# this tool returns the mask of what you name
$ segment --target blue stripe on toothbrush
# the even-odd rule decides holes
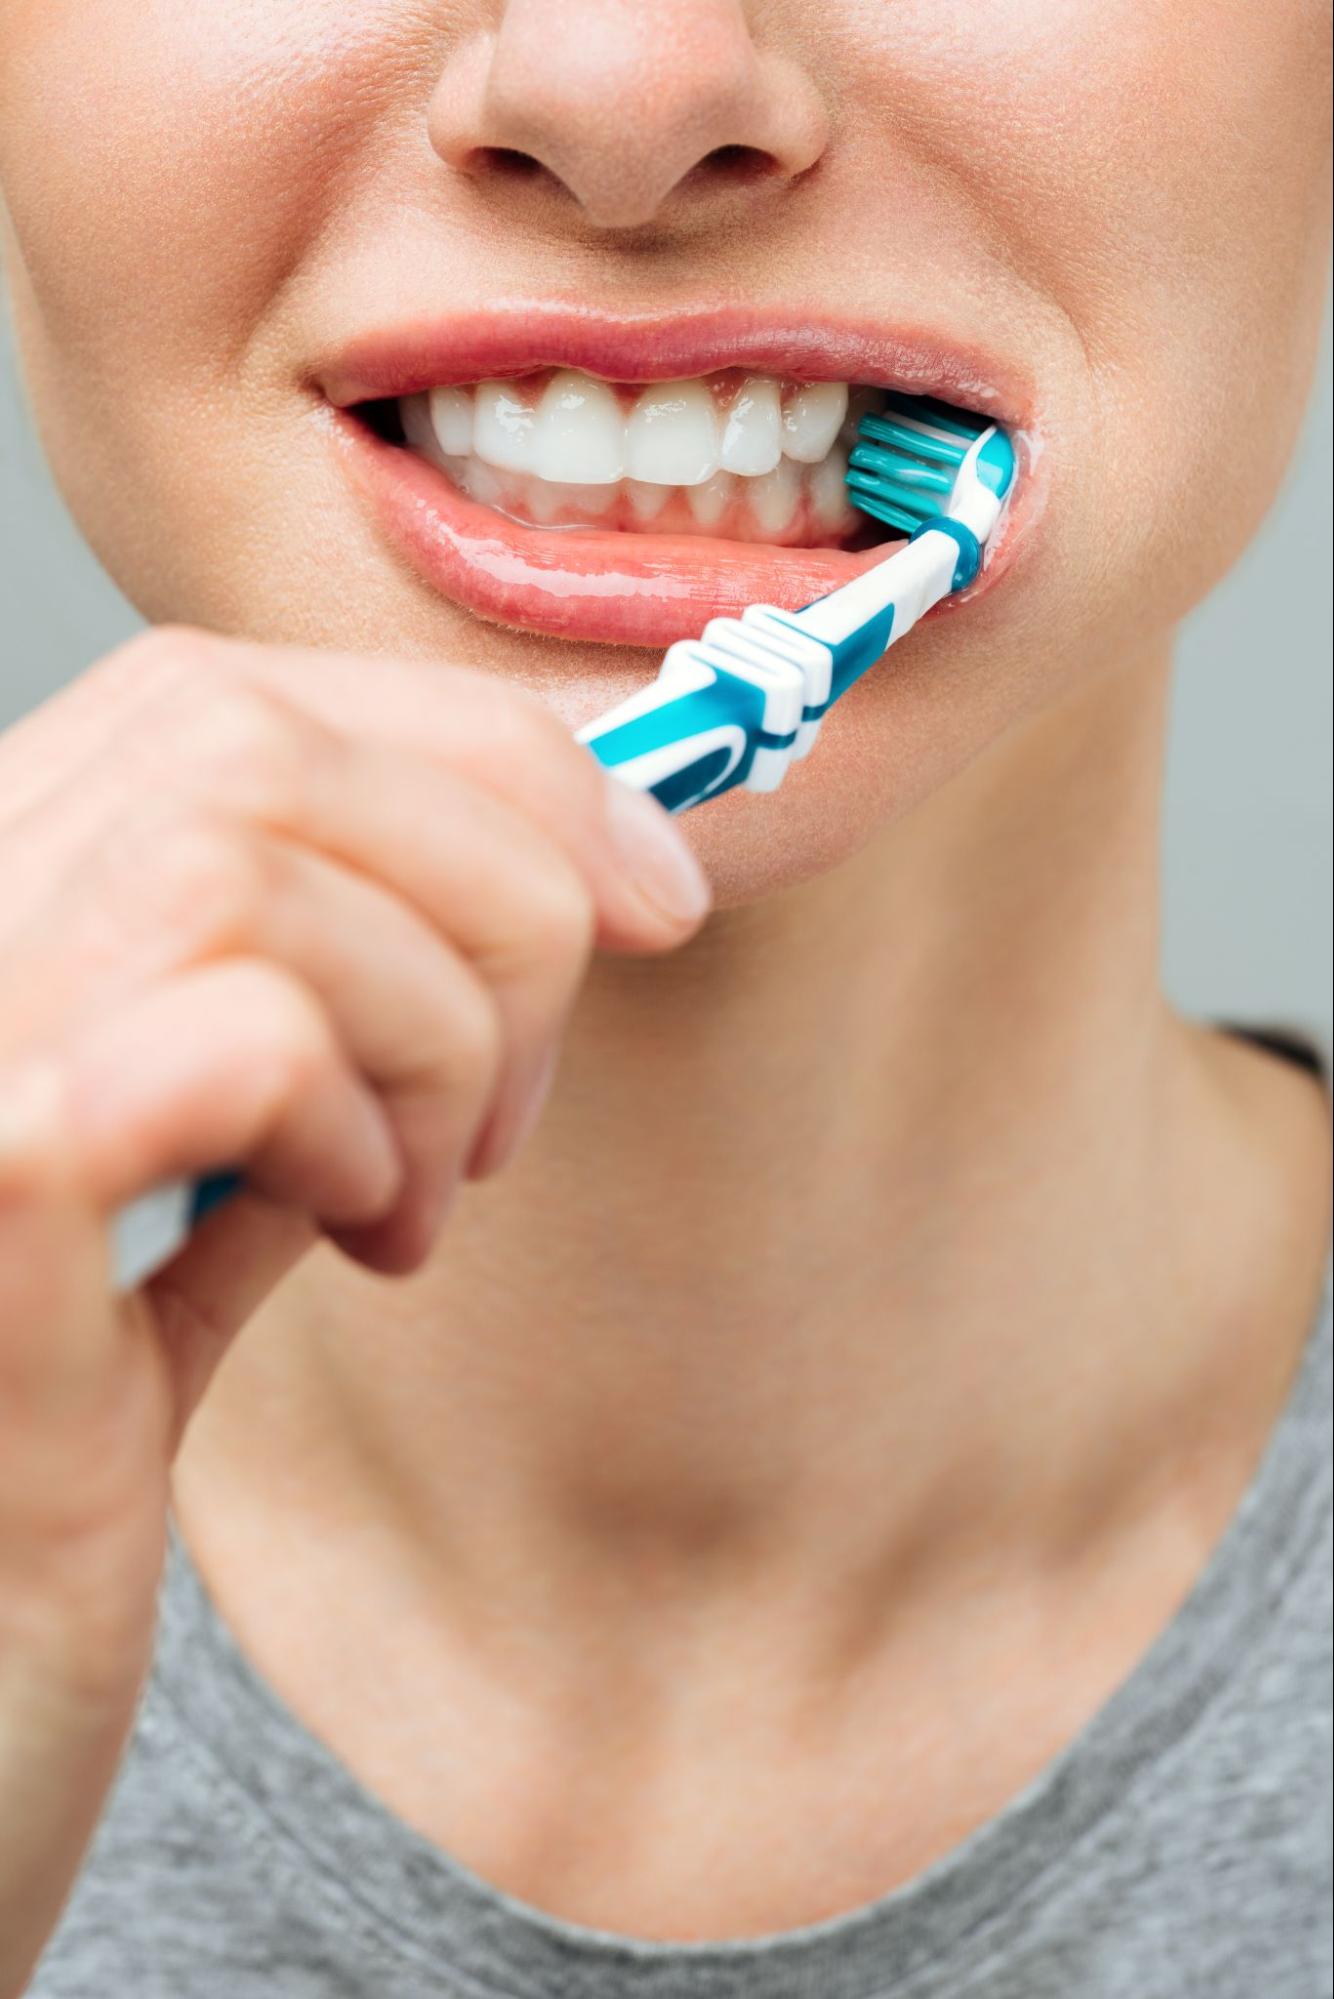
[[[675,814],[713,794],[715,785],[726,769],[732,752],[724,747],[713,751],[649,787],[650,792],[668,812]]]
[[[614,766],[720,725],[738,723],[735,698],[715,683],[693,690],[641,716],[604,731],[590,747],[603,765]]]
[[[830,645],[829,649],[832,655],[830,695],[823,704],[803,707],[803,722],[818,720],[839,696],[889,648],[896,608],[891,604],[849,634],[847,638]],[[804,633],[803,628],[793,622],[793,629]]]
[[[822,704],[803,706],[803,723],[818,722],[836,700],[889,649],[896,610],[891,603],[884,611],[853,631],[847,638],[832,645],[830,697]],[[917,526],[909,539],[914,540],[927,533],[944,533],[955,542],[958,553],[950,591],[958,591],[974,580],[980,566],[981,548],[976,536],[964,523],[945,516],[937,516]]]
[[[224,1169],[206,1176],[195,1184],[189,1215],[189,1226],[192,1230],[204,1217],[225,1203],[243,1184],[242,1174]]]

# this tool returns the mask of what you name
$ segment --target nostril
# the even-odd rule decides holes
[[[686,173],[686,184],[707,182],[728,188],[743,188],[755,180],[764,180],[778,171],[778,161],[771,152],[762,152],[759,146],[715,146]]]
[[[584,159],[584,171],[567,173],[535,152],[491,143],[469,146],[459,163],[463,170],[503,198],[507,190],[517,196],[528,190],[572,195],[594,220],[609,226],[632,228],[646,225],[669,197],[703,198],[731,195],[784,174],[782,162],[766,149],[742,143],[725,143],[696,159],[671,186],[669,173],[661,175],[661,183],[644,188],[634,160],[619,159],[604,171],[602,162]]]
[[[772,174],[778,163],[771,152],[764,152],[760,146],[714,146],[713,152],[706,152],[699,164],[719,174]]]
[[[516,181],[527,181],[550,173],[541,161],[532,155],[517,149],[495,146],[481,146],[471,149],[466,163],[475,173],[490,174]]]

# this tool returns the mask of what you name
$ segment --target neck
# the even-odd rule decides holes
[[[511,1172],[466,1194],[432,1264],[408,1282],[385,1283],[317,1250],[277,1294],[233,1354],[203,1413],[185,1470],[272,1485],[277,1463],[292,1507],[351,1527],[372,1512],[463,1588],[552,1588],[593,1566],[689,1561],[692,1580],[758,1566],[851,1576],[918,1559],[924,1544],[998,1531],[1009,1509],[1067,1536],[1095,1504],[1122,1442],[1115,1411],[1143,1427],[1144,1399],[1125,1392],[1167,1365],[1166,1327],[1194,1267],[1177,1190],[1201,1168],[1184,1141],[1188,1032],[1161,1000],[1158,978],[1158,808],[1168,660],[1159,650],[1015,729],[949,786],[832,874],[714,919],[696,944],[669,961],[599,960],[568,1037],[558,1083],[537,1136]]]

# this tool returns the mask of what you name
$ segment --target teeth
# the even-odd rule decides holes
[[[818,464],[830,450],[846,417],[848,404],[848,391],[845,383],[821,382],[798,387],[788,398],[783,413],[783,451],[789,457],[805,464]]]
[[[446,455],[441,448],[432,420],[429,395],[422,393],[403,398],[400,403],[400,415],[407,440],[420,454],[441,469],[446,469],[444,461]]]
[[[849,523],[853,515],[845,484],[848,456],[846,448],[841,444],[835,446],[821,463],[811,468],[806,476],[815,522],[824,531],[831,532]]]
[[[691,486],[706,482],[718,468],[718,438],[714,399],[702,380],[687,380],[654,385],[639,394],[626,429],[626,470],[633,479],[657,484]]]
[[[557,511],[593,519],[607,512],[616,501],[617,487],[607,482],[597,483],[557,482],[535,478],[530,483],[531,490],[536,491],[539,487],[557,495]]]
[[[625,425],[617,397],[607,385],[575,371],[563,370],[553,376],[539,400],[534,431],[532,470],[546,480],[608,486],[619,482],[624,472]]]
[[[556,483],[537,478],[529,477],[521,480],[514,497],[518,499],[531,519],[540,524],[547,524],[553,521],[562,504],[563,489]]]
[[[720,470],[704,483],[687,488],[687,499],[692,515],[699,525],[706,528],[717,525],[734,498],[736,482],[733,474]]]
[[[534,412],[515,392],[512,386],[500,380],[479,383],[475,394],[473,452],[495,469],[527,473],[533,470]]]
[[[880,393],[871,388],[859,387],[851,390],[848,396],[847,412],[838,433],[839,441],[851,448],[857,441],[860,422],[862,415],[880,406]]]
[[[665,485],[657,485],[629,479],[625,488],[632,508],[637,518],[645,521],[655,518],[661,511],[671,493],[671,488]]]
[[[792,521],[800,495],[802,478],[800,468],[784,456],[772,472],[749,481],[747,489],[748,497],[758,523],[767,535],[775,536],[785,531]]]
[[[504,491],[503,484],[489,465],[475,455],[464,461],[458,475],[458,482],[466,493],[481,504],[495,507],[500,504]]]
[[[723,432],[720,457],[724,469],[737,474],[755,476],[771,472],[777,465],[783,450],[783,419],[777,384],[769,378],[749,377],[735,395]]]
[[[467,389],[454,386],[433,388],[429,396],[429,412],[435,435],[443,452],[455,456],[468,456],[473,448],[473,397]]]
[[[848,455],[862,412],[882,406],[883,391],[830,382],[796,384],[736,370],[631,389],[564,367],[509,380],[444,385],[400,400],[405,441],[475,500],[520,520],[561,527],[602,520],[619,530],[647,527],[664,513],[667,532],[701,531],[775,540],[844,537],[858,520],[844,487]]]

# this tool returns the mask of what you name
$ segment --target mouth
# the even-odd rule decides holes
[[[996,364],[930,340],[892,341],[849,328],[787,332],[716,314],[694,320],[613,322],[547,309],[487,314],[442,328],[423,325],[359,343],[315,379],[345,465],[392,550],[427,586],[483,618],[551,636],[661,647],[753,602],[797,609],[885,558],[904,537],[852,508],[843,479],[861,415],[880,407],[887,388],[934,394],[1018,428],[1024,415],[1023,391],[995,389]],[[990,564],[970,594],[988,586]]]

